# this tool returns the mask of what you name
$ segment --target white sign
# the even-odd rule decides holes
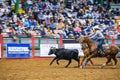
[[[56,56],[54,54],[52,55],[48,55],[50,48],[53,47],[58,48],[58,44],[40,44],[40,56],[48,57],[51,56]]]
[[[1,50],[2,52],[1,47],[1,43],[0,46],[0,59],[1,57]]]
[[[79,43],[76,43],[72,44],[64,44],[64,48],[69,49],[78,49],[80,57],[81,56],[85,55],[84,54],[81,48],[81,45]]]

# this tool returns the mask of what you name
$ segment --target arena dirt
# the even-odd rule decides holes
[[[106,58],[93,58],[94,65],[92,67],[89,62],[86,68],[83,69],[74,67],[77,66],[77,62],[73,60],[72,61],[71,65],[67,68],[64,68],[68,61],[62,60],[58,63],[60,63],[60,65],[57,65],[55,61],[50,67],[49,64],[52,59],[52,58],[36,58],[34,59],[0,59],[0,80],[120,80],[120,58],[118,58],[118,63],[116,68],[112,68],[111,64],[113,64],[112,63],[107,66],[102,69],[101,70],[100,65],[104,63],[106,60]]]

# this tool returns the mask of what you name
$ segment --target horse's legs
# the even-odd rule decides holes
[[[118,61],[115,55],[114,55],[112,59],[114,60],[114,63],[113,68],[115,68]]]
[[[68,63],[65,67],[66,68],[70,65],[71,61],[71,58]]]
[[[93,62],[90,58],[90,62],[93,66]]]
[[[50,63],[49,65],[53,65],[52,64],[54,61],[55,60],[58,58],[56,56]]]
[[[87,56],[84,56],[81,62],[81,66],[82,65],[86,57],[87,59]],[[90,58],[90,62],[93,66],[93,63],[91,59]]]
[[[84,56],[80,64],[82,65],[84,60],[85,60],[86,56]]]
[[[106,65],[111,62],[111,58],[110,54],[107,58],[107,60]]]
[[[110,61],[111,63],[111,56],[109,54],[107,57],[107,61],[103,64],[102,64],[101,68],[102,68],[108,64]]]
[[[96,54],[91,54],[91,55],[87,57],[87,60],[86,58],[83,64],[82,67],[85,67],[90,59]]]

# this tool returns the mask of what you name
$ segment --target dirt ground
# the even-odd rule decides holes
[[[120,58],[116,58],[118,59],[118,63],[116,68],[112,68],[111,64],[110,64],[102,69],[101,70],[100,65],[104,63],[106,60],[106,58],[93,58],[94,65],[92,67],[89,63],[86,68],[83,69],[74,67],[77,66],[77,62],[73,60],[72,61],[72,62],[68,68],[64,68],[68,61],[64,60],[59,61],[60,65],[57,65],[55,61],[50,67],[49,65],[50,61],[54,58],[36,58],[34,59],[4,59],[0,59],[0,80],[120,80]]]

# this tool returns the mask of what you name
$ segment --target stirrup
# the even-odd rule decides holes
[[[101,50],[100,54],[103,55],[105,54],[104,51]]]
[[[104,51],[100,49],[99,51],[98,49],[98,53],[102,55],[104,55]]]

